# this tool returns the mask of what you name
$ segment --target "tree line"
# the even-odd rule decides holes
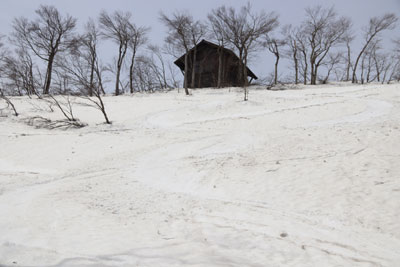
[[[130,12],[117,11],[110,13],[103,10],[96,19],[88,19],[82,31],[78,32],[76,18],[62,13],[54,6],[41,5],[35,12],[36,18],[31,20],[23,17],[13,19],[11,36],[0,36],[0,85],[1,95],[23,95],[76,94],[99,97],[107,91],[105,85],[112,81],[115,96],[127,92],[166,90],[178,87],[180,81],[177,77],[176,68],[166,59],[172,56],[177,58],[185,54],[185,66],[183,84],[186,94],[190,94],[188,88],[194,87],[195,77],[190,78],[192,84],[188,84],[187,74],[196,75],[195,71],[188,72],[188,68],[195,66],[190,62],[196,62],[196,45],[203,39],[208,39],[216,43],[222,52],[224,48],[232,49],[239,57],[238,76],[244,79],[245,101],[247,97],[247,67],[252,56],[262,53],[270,53],[275,57],[274,71],[267,82],[272,86],[282,82],[310,84],[325,83],[331,80],[350,81],[354,83],[377,82],[387,82],[400,79],[400,39],[392,41],[395,48],[392,52],[383,48],[382,33],[395,28],[398,19],[396,15],[391,13],[371,18],[361,30],[361,36],[355,35],[351,19],[338,14],[333,7],[314,6],[305,9],[305,16],[299,25],[280,25],[279,15],[274,12],[255,11],[249,3],[239,8],[223,6],[212,9],[205,20],[196,20],[186,11],[177,11],[172,14],[159,13],[159,19],[167,29],[165,43],[162,47],[151,44],[148,37],[150,28],[136,25]],[[115,59],[111,62],[104,62],[98,47],[105,40],[113,42],[115,49]],[[282,57],[291,62],[291,75],[282,79],[279,72],[279,64]],[[222,56],[220,54],[217,85],[221,88],[221,76],[223,72]],[[351,48],[358,36],[362,38],[362,46],[359,52]],[[187,56],[194,48],[193,56]]]

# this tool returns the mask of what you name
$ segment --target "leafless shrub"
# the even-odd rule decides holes
[[[56,97],[51,94],[49,94],[49,98],[53,101],[54,105],[58,108],[66,119],[71,122],[76,122],[80,121],[78,119],[74,117],[73,108],[73,103],[71,99],[71,96],[67,94],[68,95],[63,95],[61,94],[57,96]]]
[[[106,124],[111,124],[111,122],[109,119],[104,102],[103,100],[101,91],[99,87],[98,87],[93,90],[93,97],[87,96],[80,96],[80,97],[89,101],[91,107],[93,107],[101,112],[104,118]]]
[[[87,125],[78,121],[58,120],[53,121],[47,118],[46,118],[39,116],[33,116],[35,117],[30,117],[25,119],[25,123],[30,126],[32,126],[39,129],[39,128],[50,129],[50,130],[59,129],[65,130],[72,129],[76,129],[81,128],[86,126]]]

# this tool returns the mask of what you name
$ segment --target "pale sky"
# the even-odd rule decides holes
[[[181,0],[149,0],[145,1],[131,0],[38,0],[1,0],[0,13],[0,34],[8,34],[11,30],[11,23],[14,17],[24,16],[32,18],[34,15],[34,10],[41,4],[55,5],[63,14],[68,13],[78,19],[78,25],[83,25],[89,17],[96,18],[101,10],[113,11],[118,10],[130,11],[133,15],[133,21],[138,25],[147,26],[151,27],[151,32],[149,36],[150,42],[155,44],[162,45],[166,32],[165,28],[158,20],[160,10],[169,15],[176,10],[186,10],[192,14],[196,19],[205,19],[210,10],[224,4],[231,6],[239,7],[247,3],[247,1],[235,0],[203,0],[199,1]],[[351,17],[354,24],[354,31],[361,39],[361,27],[367,24],[370,17],[374,16],[378,16],[388,12],[393,12],[400,15],[400,0],[280,0],[252,0],[251,3],[254,10],[265,9],[267,12],[274,11],[280,15],[280,19],[281,25],[292,23],[297,24],[303,19],[305,7],[319,4],[328,7],[334,5],[339,14]],[[249,64],[253,71],[260,77],[266,76],[273,68],[273,59],[266,50]],[[400,26],[395,30],[385,35],[385,40],[387,44],[391,38],[400,38]],[[114,52],[110,46],[104,53],[114,56]],[[285,71],[285,67],[282,67],[282,71]]]

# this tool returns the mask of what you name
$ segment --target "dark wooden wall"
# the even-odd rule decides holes
[[[195,84],[194,88],[217,87],[218,78],[219,56],[217,47],[204,45],[197,48],[197,53],[195,65]],[[222,87],[237,86],[241,86],[245,83],[243,78],[241,82],[239,79],[238,70],[238,61],[237,57],[230,53],[222,49],[223,56],[222,60],[223,64]],[[194,50],[192,50],[189,55],[188,62],[188,85],[191,86],[192,76],[192,70],[193,62]]]

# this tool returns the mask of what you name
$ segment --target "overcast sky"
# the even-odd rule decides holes
[[[151,27],[150,40],[153,43],[162,45],[166,31],[164,26],[160,23],[158,19],[160,11],[169,14],[176,10],[186,10],[192,14],[196,19],[205,19],[210,10],[221,5],[226,5],[238,7],[244,5],[248,1],[232,0],[203,0],[199,1],[181,0],[91,0],[0,0],[1,5],[0,12],[0,34],[8,34],[11,30],[11,23],[13,18],[21,16],[32,18],[34,17],[34,10],[41,4],[48,4],[56,6],[63,13],[68,13],[77,18],[79,25],[83,25],[89,17],[96,18],[102,10],[112,11],[117,10],[130,11],[133,15],[133,20],[136,24]],[[252,0],[251,3],[254,10],[258,10],[263,9],[267,11],[274,11],[280,15],[280,19],[281,25],[290,23],[295,24],[299,23],[304,17],[304,8],[318,4],[329,7],[334,5],[339,14],[351,17],[354,24],[354,30],[360,38],[361,33],[360,31],[362,26],[367,24],[370,17],[374,16],[378,16],[388,12],[393,12],[400,15],[400,0]],[[250,63],[250,67],[254,70],[259,77],[266,76],[266,74],[272,70],[273,64],[270,60],[272,58],[265,55],[254,60]],[[391,38],[396,38],[400,37],[400,25],[396,30],[385,36],[386,42]],[[106,51],[105,53],[114,53],[114,51]]]

